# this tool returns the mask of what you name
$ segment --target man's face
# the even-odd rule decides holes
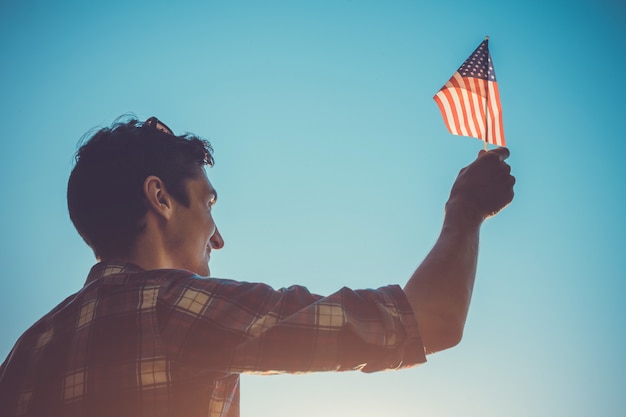
[[[214,222],[211,211],[217,199],[217,194],[203,170],[200,174],[185,181],[190,204],[186,207],[178,202],[174,202],[175,210],[171,225],[170,246],[171,254],[176,261],[176,268],[189,270],[199,275],[210,276],[209,262],[212,249],[219,249],[223,247],[224,242]]]

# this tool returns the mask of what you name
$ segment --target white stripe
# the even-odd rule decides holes
[[[479,85],[481,100],[482,111],[486,112],[485,113],[484,120],[485,125],[484,128],[484,134],[480,139],[487,141],[490,136],[490,132],[489,131],[490,127],[489,114],[489,110],[487,107],[487,92],[483,82],[479,82],[478,85]]]
[[[484,107],[484,101],[482,97],[480,97],[478,93],[472,90],[473,109],[477,117],[478,123],[479,134],[479,138],[485,138],[485,125],[482,117],[481,116],[481,106]]]
[[[480,137],[477,129],[474,123],[474,118],[472,117],[473,111],[473,105],[469,95],[471,93],[471,84],[468,84],[465,79],[461,78],[460,82],[464,87],[461,91],[463,102],[465,106],[467,119],[466,126],[472,137]],[[468,94],[469,89],[470,93]]]
[[[458,113],[457,108],[454,102],[454,96],[453,92],[456,87],[449,81],[445,83],[446,91],[450,94],[451,98],[446,95],[444,95],[448,110],[447,113],[451,133],[457,135],[461,135],[460,126],[456,126],[455,117],[456,115],[458,120]]]
[[[450,92],[454,101],[454,105],[457,111],[456,112],[458,118],[461,131],[463,136],[470,136],[468,130],[467,132],[466,125],[465,116],[463,113],[461,105],[461,97],[458,91],[458,88],[454,87],[455,88],[450,89]],[[462,79],[457,71],[452,77],[460,81],[460,84],[463,84]]]
[[[481,94],[481,87],[483,83],[477,79],[472,80],[473,84],[473,90],[474,107],[480,128],[480,139],[484,140],[486,133],[486,124],[481,112],[484,112],[485,106],[485,98]],[[478,85],[478,87],[475,86]]]

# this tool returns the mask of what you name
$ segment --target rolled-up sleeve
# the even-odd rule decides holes
[[[276,290],[264,284],[248,283],[227,280],[187,277],[173,281],[167,288],[163,288],[159,303],[159,325],[162,339],[171,358],[181,364],[216,371],[254,373],[299,373],[321,371],[361,370],[367,372],[408,367],[425,362],[424,350],[414,315],[402,289],[396,285],[364,290],[354,290],[343,288],[330,296],[324,297],[310,293],[305,287],[297,286]]]

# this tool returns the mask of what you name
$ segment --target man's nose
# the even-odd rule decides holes
[[[221,249],[224,245],[224,241],[217,227],[216,226],[214,234],[211,236],[210,240],[211,248],[214,249]]]

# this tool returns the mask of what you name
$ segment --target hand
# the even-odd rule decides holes
[[[459,172],[451,191],[450,197],[446,205],[447,211],[456,209],[462,211],[465,216],[471,216],[481,221],[496,214],[510,203],[514,197],[513,187],[516,179],[510,174],[511,167],[504,162],[510,155],[508,148],[498,148],[490,151],[481,150],[476,160]]]

